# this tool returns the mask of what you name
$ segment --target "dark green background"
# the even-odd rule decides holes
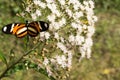
[[[75,63],[70,74],[70,80],[120,80],[120,0],[94,0],[95,2],[95,15],[98,16],[98,21],[95,25],[96,31],[93,37],[94,43],[93,47],[92,48],[92,56],[90,60],[86,59],[83,59],[82,62],[76,65]],[[21,12],[22,8],[21,0],[0,0],[0,29],[1,29],[3,25],[13,22],[17,22],[22,20],[15,14]],[[16,74],[11,74],[11,76],[10,78],[2,79],[5,80],[40,80],[40,78],[43,78],[43,80],[45,79],[44,76],[37,72],[33,70],[28,70],[30,71],[21,71],[14,73]],[[14,39],[12,39],[5,35],[0,31],[0,51],[4,51],[4,49],[9,51],[10,45],[12,45],[12,40],[16,40]],[[2,64],[4,68],[4,66],[2,62],[0,60],[0,66],[1,64],[0,70],[0,74],[2,70]],[[8,40],[9,38],[10,40],[10,41]],[[11,35],[10,37],[12,37]],[[5,52],[7,52],[6,50]],[[6,46],[7,45],[9,46]]]

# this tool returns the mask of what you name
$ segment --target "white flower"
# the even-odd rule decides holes
[[[55,22],[51,23],[53,28],[56,30],[57,30],[61,27],[60,26],[58,22]]]
[[[83,12],[85,9],[84,5],[80,4],[82,5],[79,5],[80,8]]]
[[[94,22],[98,21],[98,20],[97,16],[94,16],[92,17]]]
[[[57,14],[55,15],[59,17],[60,16],[60,12],[58,11],[57,6],[55,3],[48,3],[47,6],[52,12],[52,14]]]
[[[92,37],[92,36],[95,32],[95,28],[92,26],[88,26],[87,38],[88,37]]]
[[[55,14],[50,14],[52,15],[48,15],[48,17],[47,17],[50,22],[54,22],[56,17]]]
[[[67,62],[67,66],[69,69],[72,65],[72,52],[70,51],[68,51],[68,56],[67,60],[68,64]]]
[[[62,18],[59,22],[60,25],[61,23],[61,26],[65,24],[66,23],[66,19],[64,18]]]
[[[47,4],[47,6],[53,13],[54,11],[55,9],[56,11],[56,5],[52,4]]]
[[[68,4],[69,3],[70,4],[74,2],[73,0],[69,0]]]
[[[89,6],[88,1],[83,1],[83,3],[85,6]]]
[[[39,6],[44,9],[45,7],[46,9],[46,4],[42,2],[39,0],[33,0],[33,2],[34,4]]]
[[[65,0],[58,0],[62,6],[65,5]]]
[[[24,11],[30,12],[31,11],[29,6],[25,8],[27,9]]]
[[[71,44],[73,45],[75,42],[75,36],[71,35],[70,35],[68,39]]]
[[[57,43],[57,47],[61,49],[63,52],[63,53],[67,53],[67,49],[63,43],[59,42]]]
[[[60,17],[61,14],[60,13],[58,10],[56,10],[52,13],[55,13],[57,17]]]
[[[58,56],[57,52],[55,56],[51,56],[49,57],[54,57],[49,59],[48,58],[43,61],[43,64],[49,66],[48,64],[50,64],[50,66],[52,66],[54,65],[58,70],[59,66],[63,68],[66,67],[71,67],[72,65],[72,57],[74,53],[76,55],[77,55],[76,51],[73,51],[74,50],[79,50],[79,53],[81,53],[81,58],[85,57],[90,58],[91,56],[91,47],[93,44],[92,37],[95,31],[94,25],[97,20],[96,16],[94,14],[93,10],[94,6],[94,2],[92,0],[86,1],[86,0],[82,3],[78,0],[33,0],[33,3],[31,4],[27,4],[26,10],[31,16],[33,20],[37,20],[41,16],[44,14],[43,18],[41,19],[45,20],[47,19],[49,23],[49,28],[50,32],[44,31],[46,32],[40,32],[40,40],[44,41],[45,39],[49,39],[51,36],[52,34],[53,40],[54,40],[57,47],[54,48],[57,49],[61,50],[60,54],[62,55]],[[47,70],[48,73],[52,74],[52,73],[50,69],[53,69],[50,67],[48,67]],[[84,20],[84,18],[87,23],[83,22]],[[47,15],[46,12],[46,11],[48,11]],[[68,35],[64,35],[64,33],[66,34]],[[72,50],[73,52],[73,54],[72,55]],[[45,14],[43,13],[44,11],[45,13]],[[58,39],[56,40],[53,39]],[[52,38],[51,39],[52,41]]]
[[[26,13],[22,12],[19,14],[23,17],[26,15],[24,14]]]
[[[91,0],[89,1],[88,1],[90,5],[91,8],[94,8],[94,2]]]
[[[73,14],[73,18],[76,19],[81,18],[79,17],[83,16],[83,12],[79,11],[80,12],[76,12]]]
[[[50,58],[50,63],[54,65],[56,64],[56,58]]]
[[[39,16],[41,16],[41,14],[40,10],[37,9],[36,11],[36,15]]]
[[[71,59],[72,59],[72,51],[68,51],[68,58]]]
[[[40,40],[43,41],[45,39],[49,39],[50,37],[50,33],[48,32],[41,32],[40,35]]]
[[[77,28],[77,34],[81,35],[82,31],[83,31],[81,23],[80,23]]]
[[[43,62],[43,63],[45,66],[49,64],[49,61],[46,57]]]
[[[65,68],[66,66],[66,59],[65,55],[61,55],[63,56],[56,56],[56,60],[59,65],[61,65],[61,67]]]
[[[59,26],[59,28],[63,26],[64,27],[63,25],[66,23],[66,19],[64,18],[63,18],[58,22],[57,23]]]
[[[33,0],[34,4],[37,5],[41,3],[41,1],[39,0]]]
[[[48,39],[50,38],[50,33],[49,32],[45,32],[45,38]]]
[[[72,21],[71,26],[76,29],[78,25],[78,23],[77,25],[74,21],[73,23]]]
[[[87,53],[86,51],[87,55],[87,58],[90,58],[91,56],[91,48],[87,48]]]
[[[90,17],[90,21],[91,19],[94,14],[92,9],[88,7],[86,7],[87,14],[86,12],[87,15],[88,21]]]
[[[46,67],[46,69],[49,77],[50,76],[53,74],[49,67]]]
[[[63,37],[60,37],[60,41],[64,43],[64,41],[65,41]]]
[[[75,37],[75,41],[76,45],[82,45],[82,44],[84,41],[84,37],[79,35],[76,35]]]
[[[81,3],[77,0],[73,0],[75,1],[72,0],[69,0],[68,4],[69,3],[70,5],[70,3],[74,4],[78,4]]]
[[[54,39],[55,37],[58,41],[59,38],[59,35],[56,31],[54,34]]]
[[[45,38],[44,35],[45,37],[45,32],[41,32],[40,35],[40,39],[42,42]]]
[[[82,28],[84,30],[88,29],[87,28],[87,25],[83,25]]]
[[[25,12],[26,10],[29,14],[32,10],[33,5],[31,4],[30,4],[26,6],[28,7],[25,8]]]
[[[86,53],[86,47],[82,46],[80,48],[79,46],[79,51],[81,54],[81,58],[84,58]]]
[[[55,1],[53,0],[46,0],[47,3],[53,3]]]
[[[91,38],[87,38],[85,41],[85,42],[80,48],[79,46],[79,50],[81,54],[81,58],[84,58],[86,54],[88,59],[89,58],[91,57],[91,47],[93,44],[93,42]]]
[[[38,5],[42,8],[45,9],[46,8],[46,4],[42,2],[41,1]]]
[[[92,38],[89,38],[89,37],[85,39],[85,44],[84,45],[87,49],[90,45],[90,48],[93,44],[93,42]]]
[[[51,13],[57,13],[57,6],[54,4],[47,4],[48,8],[53,12]]]
[[[31,16],[34,21],[35,19],[36,21],[37,17],[36,13],[31,13]]]
[[[71,10],[68,8],[66,8],[66,11],[70,18],[71,16],[72,18],[72,14],[73,14]]]
[[[79,9],[79,5],[74,5],[73,8],[74,6],[74,10],[78,10]]]

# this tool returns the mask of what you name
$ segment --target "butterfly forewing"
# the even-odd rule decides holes
[[[17,37],[21,37],[20,38],[25,36],[27,33],[27,29],[24,23],[13,23],[11,24],[5,25],[2,29],[3,32],[7,34],[13,34]]]
[[[16,24],[17,23],[12,23],[7,25],[6,25],[2,28],[2,32],[6,33],[7,34],[12,34],[12,31],[14,27]]]
[[[23,27],[18,29],[17,30],[15,34],[17,37],[21,38],[27,35],[27,27]]]
[[[41,21],[37,22],[39,23],[40,32],[48,30],[49,26],[49,24],[45,22]]]

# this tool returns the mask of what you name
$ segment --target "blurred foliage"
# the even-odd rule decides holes
[[[19,21],[19,18],[17,17],[16,16],[17,13],[21,12],[22,8],[22,4],[19,3],[22,3],[22,0],[8,0],[10,1],[6,0],[0,0],[0,13],[1,11],[0,16],[0,27],[2,23],[3,24],[10,22],[12,19],[12,22]]]
[[[95,8],[99,8],[96,10],[104,10],[104,11],[108,10],[115,9],[119,11],[120,11],[120,6],[119,8],[120,3],[120,0],[93,0],[95,3]],[[78,0],[82,2],[86,0]]]
[[[98,21],[95,26],[96,30],[96,32],[94,36],[93,35],[94,45],[92,49],[92,56],[90,60],[86,59],[84,59],[78,64],[74,64],[73,70],[71,70],[70,76],[70,80],[120,80],[120,54],[119,56],[120,48],[120,26],[119,28],[120,22],[120,0],[94,0],[95,2],[96,8],[95,6],[95,11],[97,11]],[[22,11],[22,6],[21,1],[23,0],[0,0],[0,29],[5,24],[13,22],[17,22],[21,20],[16,14]],[[39,73],[32,69],[28,70],[23,70],[24,66],[18,65],[15,66],[16,73],[10,75],[12,76],[8,77],[7,77],[1,80],[39,80],[41,79],[46,80],[50,80],[47,78],[45,78],[45,76]],[[4,36],[0,30],[0,45],[1,43],[0,49],[1,53],[5,55],[5,57],[8,57],[8,54],[10,50],[10,48],[14,46],[14,44],[12,44],[16,42],[15,36],[12,40],[12,36]],[[0,67],[0,73],[2,72],[4,65],[0,59],[0,65],[2,65],[2,67]],[[5,61],[4,56],[2,55],[0,55],[4,61]],[[31,64],[30,67],[34,67],[35,65]],[[18,71],[22,69],[22,71]],[[79,1],[84,1],[82,0],[81,0]],[[7,41],[10,40],[9,42]],[[19,51],[19,46],[18,49]],[[4,50],[9,50],[7,51]],[[20,42],[19,44],[21,44]]]
[[[102,10],[109,10],[113,9],[120,10],[119,4],[120,6],[120,0],[94,0],[95,2],[96,8],[98,8]]]
[[[4,55],[0,50],[0,59],[3,63],[7,64],[7,63],[6,59]]]

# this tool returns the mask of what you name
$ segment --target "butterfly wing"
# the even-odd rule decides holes
[[[12,31],[14,27],[16,24],[14,23],[6,25],[2,28],[2,32],[3,32],[7,34],[12,34]]]
[[[23,36],[27,35],[27,28],[25,24],[23,23],[12,23],[7,25],[6,25],[2,28],[2,32],[6,33],[7,34],[13,34],[17,37],[20,38],[25,37]]]
[[[41,21],[34,21],[30,23],[25,23],[27,24],[23,23],[13,23],[6,25],[2,28],[2,32],[6,33],[7,34],[14,34],[16,37],[21,38],[27,35],[27,34],[32,37],[34,37],[38,35],[39,33],[40,32],[48,30],[49,26],[49,24],[45,22]]]
[[[48,30],[49,26],[49,24],[45,22],[41,21],[34,21],[28,24],[28,34],[32,37],[34,37],[38,35],[39,33],[40,32]]]

